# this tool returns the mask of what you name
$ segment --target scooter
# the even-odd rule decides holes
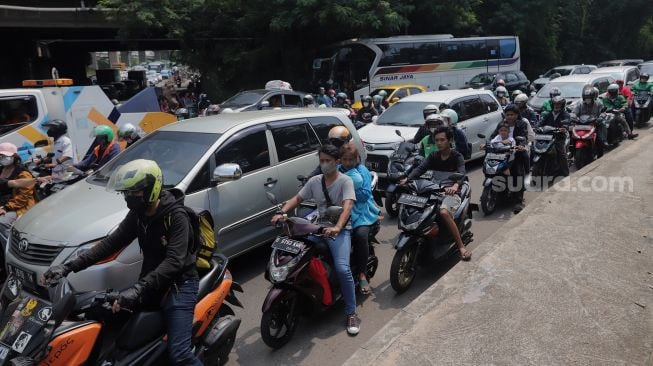
[[[617,122],[617,116],[625,119],[624,114],[615,110],[610,110],[603,113],[599,116],[599,121],[607,128],[604,130],[606,133],[606,141],[608,145],[612,148],[618,147],[620,143],[624,140],[624,134],[625,132],[621,124]]]
[[[397,217],[399,207],[397,203],[398,196],[395,193],[399,181],[407,176],[413,168],[417,166],[421,160],[419,153],[415,144],[407,141],[402,136],[400,131],[396,129],[395,133],[404,140],[397,147],[389,159],[387,173],[387,178],[389,182],[385,195],[385,207],[386,211],[390,217]]]
[[[565,153],[565,160],[567,157],[567,148],[570,142],[570,138],[566,129],[551,127],[553,126],[545,126],[536,129],[534,141],[532,148],[533,159],[532,172],[532,177],[557,176],[562,176],[563,167],[559,166],[559,161],[558,152],[555,145],[558,140],[564,139]],[[535,178],[531,181],[535,182]]]
[[[144,311],[133,313],[117,335],[111,333],[110,329],[117,316],[111,313],[111,305],[107,301],[109,292],[93,292],[77,293],[67,279],[60,279],[48,288],[49,300],[45,300],[22,291],[22,282],[11,274],[4,283],[0,303],[3,319],[0,335],[0,365],[35,365],[62,366],[86,364],[91,365],[155,365],[168,364],[166,351],[168,344],[161,311]],[[192,342],[194,354],[206,365],[222,365],[227,362],[240,322],[226,302],[242,308],[233,291],[242,292],[242,288],[232,280],[230,273],[227,269],[228,259],[219,253],[212,258],[210,270],[201,277],[199,285],[198,301],[195,307]],[[121,312],[132,313],[127,309],[121,309]]]
[[[633,105],[635,113],[634,118],[635,127],[639,127],[648,126],[651,115],[650,111],[651,107],[651,95],[648,91],[642,90],[637,93],[633,99]]]
[[[401,231],[394,246],[396,251],[391,264],[390,273],[390,282],[393,289],[398,293],[402,293],[408,289],[414,280],[419,264],[444,260],[454,253],[457,247],[452,235],[440,221],[439,208],[444,198],[444,188],[440,184],[447,180],[461,183],[460,196],[462,201],[460,206],[453,216],[465,246],[473,241],[472,224],[472,211],[479,210],[477,206],[470,203],[471,188],[468,181],[463,174],[456,173],[443,177],[437,177],[443,173],[430,171],[416,180],[410,182],[406,185],[400,186],[398,227]]]
[[[499,202],[508,200],[510,193],[508,182],[508,178],[510,175],[510,170],[514,157],[515,147],[507,146],[500,142],[492,143],[487,139],[484,150],[486,154],[484,159],[483,168],[484,177],[483,188],[480,199],[481,208],[485,216],[491,215],[496,209]],[[486,135],[478,134],[479,138],[484,139]],[[526,140],[522,137],[518,137],[522,143]],[[498,181],[500,176],[502,181]]]
[[[277,237],[272,245],[273,250],[264,277],[273,284],[263,302],[260,328],[262,338],[265,344],[274,349],[279,349],[291,340],[298,324],[300,313],[311,310],[319,312],[330,308],[342,298],[330,251],[325,241],[333,239],[322,236],[325,227],[301,217],[291,217],[281,224],[284,233]],[[375,254],[373,243],[370,240],[368,261],[365,269],[359,269],[352,265],[352,274],[364,271],[368,279],[373,277],[378,267],[378,259]],[[327,209],[326,217],[319,220],[339,218],[343,207],[333,206]],[[268,199],[281,209],[274,195],[267,191]],[[316,242],[309,239],[311,237],[321,239]],[[378,226],[370,232],[378,233]],[[358,282],[358,276],[354,276],[354,281]]]
[[[597,123],[597,118],[587,115],[583,115],[576,121],[571,130],[572,130],[571,137],[574,154],[574,164],[579,170],[593,161],[596,155],[597,131],[596,133]]]

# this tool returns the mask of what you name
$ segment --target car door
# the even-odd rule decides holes
[[[268,127],[272,135],[275,154],[273,160],[276,165],[279,177],[278,187],[280,201],[286,201],[295,195],[299,190],[299,181],[296,179],[298,175],[308,176],[317,166],[319,162],[317,155],[317,151],[321,145],[317,136],[306,119],[291,120],[269,123]]]
[[[480,97],[484,105],[484,111],[481,117],[483,120],[483,125],[478,133],[485,135],[486,137],[490,137],[504,117],[503,110],[496,99],[492,96],[487,94],[481,94]],[[481,139],[476,136],[471,137],[479,140],[475,142],[479,145],[473,143],[472,154],[472,159],[484,156],[484,153],[480,148],[480,144],[485,143],[484,139]],[[478,151],[476,148],[478,146]]]
[[[218,236],[219,247],[227,255],[238,254],[273,238],[275,230],[269,223],[271,216],[276,208],[267,199],[266,192],[272,192],[276,197],[280,195],[278,183],[279,179],[277,168],[272,165],[272,146],[271,135],[263,123],[237,132],[233,135],[214,152],[214,166],[219,166],[226,163],[234,163],[239,164],[242,171],[242,177],[238,180],[218,183],[216,187],[210,191],[209,196],[210,204]]]
[[[457,126],[460,129],[464,132],[468,140],[468,142],[472,144],[472,157],[478,151],[480,150],[480,145],[482,142],[477,136],[478,133],[484,133],[484,127],[488,122],[485,118],[484,114],[485,106],[478,95],[474,95],[458,99],[452,102],[451,108],[455,110],[458,114],[459,120]]]

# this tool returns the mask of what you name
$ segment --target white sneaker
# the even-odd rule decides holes
[[[355,314],[350,314],[352,315],[347,316],[347,333],[350,335],[357,335],[360,331],[360,327],[361,321],[359,317]]]

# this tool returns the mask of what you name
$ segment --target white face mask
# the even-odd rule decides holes
[[[321,163],[320,166],[321,169],[323,174],[328,175],[334,172],[337,168],[335,164],[329,163]]]
[[[11,156],[4,156],[4,155],[0,157],[0,165],[5,166],[9,166],[14,163],[14,158]]]
[[[364,102],[363,104],[362,102],[363,107],[367,108],[369,105],[369,103],[368,102]]]

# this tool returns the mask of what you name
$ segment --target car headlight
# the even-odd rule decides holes
[[[66,262],[69,262],[77,258],[82,254],[86,252],[101,242],[103,238],[101,238],[82,245],[77,248],[67,259]]]

